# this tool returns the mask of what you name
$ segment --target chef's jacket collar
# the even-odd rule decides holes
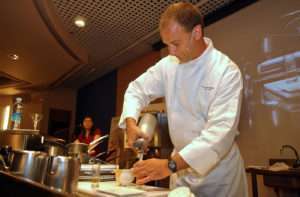
[[[207,62],[211,52],[213,48],[213,43],[210,38],[204,37],[204,42],[205,42],[207,46],[205,50],[196,58],[185,63],[180,64],[179,62],[180,67],[181,66],[186,66],[193,65],[198,64],[196,65]]]

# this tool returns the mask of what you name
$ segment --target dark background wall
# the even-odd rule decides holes
[[[94,121],[94,125],[102,131],[102,135],[109,134],[111,119],[115,114],[116,93],[117,75],[117,71],[114,71],[102,77],[79,89],[77,95],[77,103],[76,120],[77,132],[79,124],[81,124],[83,119],[85,115],[90,115]]]
[[[121,115],[123,104],[123,100],[125,92],[130,82],[134,80],[143,73],[150,67],[154,65],[160,58],[160,52],[158,51],[152,51],[148,53],[147,53],[128,63],[119,68],[118,67],[117,78],[117,86],[116,107],[116,115],[119,116]]]

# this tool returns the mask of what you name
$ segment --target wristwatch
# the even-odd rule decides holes
[[[171,159],[171,160],[168,161],[168,167],[172,173],[178,172],[177,171],[177,165],[175,161]]]

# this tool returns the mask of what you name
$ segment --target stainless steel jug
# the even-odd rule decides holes
[[[145,114],[143,114],[139,122],[138,126],[145,135],[146,136],[148,137],[148,141],[150,141],[153,137],[155,129],[157,125],[157,119],[153,114],[147,113]]]
[[[51,188],[62,192],[73,193],[77,190],[77,185],[79,176],[80,166],[80,160],[77,158],[72,157],[68,156],[56,156],[54,157],[50,157],[49,160],[46,173],[44,184],[49,186]]]
[[[148,145],[148,143],[152,140],[157,124],[157,120],[155,116],[149,113],[143,114],[139,122],[138,126],[143,133],[147,138],[147,140],[140,138],[135,141],[133,145],[137,150],[137,157],[141,160],[143,159],[144,151],[144,147]]]
[[[13,150],[12,153],[9,164],[8,163],[11,172],[16,175],[18,175],[29,179],[40,183],[43,183],[46,171],[48,159],[48,157],[46,153],[37,151],[17,150]]]

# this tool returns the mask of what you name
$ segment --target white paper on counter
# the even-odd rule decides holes
[[[116,182],[100,182],[99,185],[100,185],[98,191],[94,189],[92,189],[91,184],[91,182],[79,182],[78,185],[78,189],[77,191],[82,194],[85,194],[85,196],[97,196],[101,197],[126,196],[133,196],[154,197],[164,197],[168,196],[169,191],[165,189],[156,187],[148,186],[139,186],[135,185],[124,187],[120,186],[116,186]],[[113,194],[109,194],[99,191],[100,190],[106,191],[111,191],[115,190],[116,191],[123,192],[124,195],[120,195],[123,193],[118,194],[118,193]],[[137,193],[133,194],[135,190]]]

